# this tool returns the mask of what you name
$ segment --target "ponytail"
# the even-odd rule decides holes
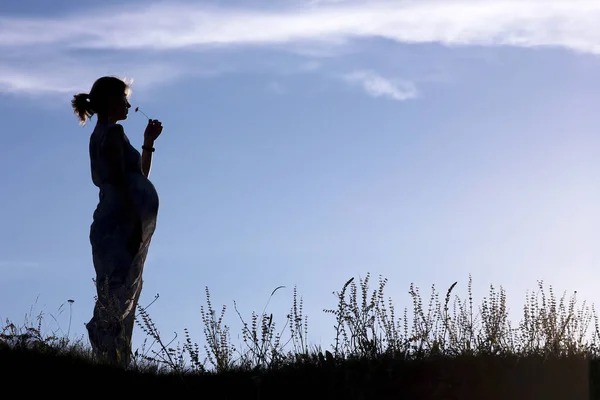
[[[71,102],[74,113],[76,114],[79,120],[81,125],[84,125],[91,116],[95,114],[91,106],[90,98],[89,94],[84,93],[80,93],[73,96],[73,98]]]

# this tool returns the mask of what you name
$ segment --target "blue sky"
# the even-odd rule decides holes
[[[600,113],[596,110],[600,101],[600,3],[593,1],[360,1],[128,2],[37,1],[3,2],[0,6],[0,120],[3,124],[0,151],[0,317],[20,322],[39,296],[37,310],[52,314],[68,299],[74,299],[71,335],[82,335],[93,308],[93,271],[88,234],[98,194],[90,179],[87,143],[95,120],[81,128],[69,107],[72,94],[89,90],[97,76],[116,75],[134,79],[131,103],[165,124],[157,144],[151,178],[161,198],[159,222],[146,266],[142,305],[161,295],[149,311],[165,336],[186,327],[202,342],[199,306],[204,303],[204,286],[210,287],[215,305],[227,304],[235,343],[238,327],[232,300],[248,319],[252,310],[261,311],[272,289],[284,284],[269,306],[282,323],[295,285],[304,298],[312,344],[332,344],[333,318],[321,311],[335,306],[333,294],[349,277],[370,274],[389,277],[388,291],[399,307],[410,305],[407,290],[412,281],[426,293],[434,282],[442,291],[456,280],[458,293],[464,294],[469,272],[473,275],[476,297],[485,295],[490,284],[507,288],[513,319],[518,319],[525,292],[542,279],[560,292],[577,290],[580,299],[598,303],[600,212]],[[145,118],[134,113],[122,124],[134,145],[141,146]],[[69,320],[63,313],[57,320],[65,331]]]

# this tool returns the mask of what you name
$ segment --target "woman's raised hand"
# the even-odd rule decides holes
[[[144,134],[144,138],[145,140],[154,141],[159,137],[162,132],[163,127],[161,122],[157,120],[153,120],[149,119],[148,124],[145,130]]]

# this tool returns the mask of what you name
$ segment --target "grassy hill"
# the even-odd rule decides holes
[[[387,280],[380,278],[377,289],[369,289],[369,274],[357,284],[351,278],[338,293],[337,309],[324,310],[335,318],[336,336],[330,349],[311,348],[307,343],[307,319],[302,313],[302,301],[296,294],[285,325],[288,334],[285,339],[275,328],[272,314],[254,314],[241,332],[247,347],[239,350],[230,344],[228,328],[223,323],[224,308],[218,313],[213,309],[207,288],[207,305],[201,307],[205,331],[204,355],[186,332],[184,342],[172,347],[163,343],[147,311],[139,307],[137,322],[144,332],[157,343],[159,350],[149,354],[136,351],[134,364],[126,370],[103,364],[94,358],[84,342],[42,335],[38,326],[25,325],[18,327],[9,321],[0,331],[0,379],[4,393],[42,394],[117,395],[189,396],[201,398],[246,399],[304,398],[319,399],[558,399],[572,400],[600,398],[600,358],[598,354],[598,320],[593,309],[585,305],[578,307],[575,297],[555,299],[552,288],[547,292],[540,281],[538,294],[527,296],[522,317],[514,328],[508,316],[505,292],[492,288],[477,308],[473,306],[469,279],[467,301],[451,295],[455,285],[451,286],[442,301],[433,287],[428,306],[424,307],[418,288],[410,286],[413,303],[410,325],[408,311],[404,309],[403,318],[397,318],[392,301],[383,294]]]

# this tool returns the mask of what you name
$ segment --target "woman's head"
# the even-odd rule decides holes
[[[97,114],[99,118],[109,120],[114,122],[126,119],[128,110],[131,106],[128,101],[130,90],[129,85],[123,80],[117,77],[105,76],[95,81],[89,94],[81,93],[74,95],[71,103],[74,112],[77,116],[81,124],[85,124],[92,115]]]

